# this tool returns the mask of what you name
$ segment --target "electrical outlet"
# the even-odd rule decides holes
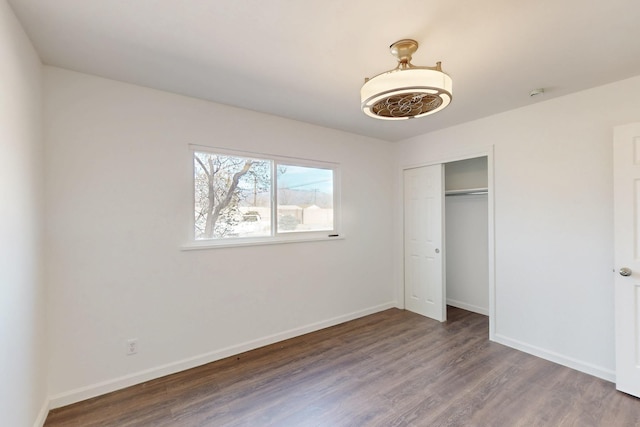
[[[126,342],[126,354],[128,355],[132,355],[137,354],[138,350],[138,339],[136,338],[131,338],[133,339],[128,339]]]

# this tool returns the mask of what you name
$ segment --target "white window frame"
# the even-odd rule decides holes
[[[214,147],[189,144],[189,166],[191,193],[191,201],[189,205],[189,236],[188,243],[182,245],[181,250],[192,250],[229,247],[263,245],[319,241],[344,239],[341,226],[341,172],[339,163],[284,156]],[[271,192],[271,235],[256,237],[236,237],[220,239],[195,239],[195,221],[194,212],[195,208],[194,161],[195,152],[202,152],[272,161]],[[277,232],[277,168],[278,164],[333,170],[333,230],[311,231]]]

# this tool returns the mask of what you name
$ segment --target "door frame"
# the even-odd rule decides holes
[[[494,198],[494,145],[482,149],[454,152],[440,156],[426,156],[426,160],[419,163],[400,165],[397,172],[400,198],[398,214],[401,224],[401,231],[398,243],[403,250],[399,251],[399,256],[396,260],[398,281],[397,298],[398,307],[404,310],[405,306],[404,245],[404,170],[447,163],[481,157],[487,157],[488,199],[488,266],[489,298],[489,339],[494,342],[495,332],[496,295],[495,286],[495,221]],[[446,244],[443,252],[445,269],[446,267]]]

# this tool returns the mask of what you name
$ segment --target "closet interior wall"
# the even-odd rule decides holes
[[[489,315],[488,228],[488,176],[487,157],[480,157],[445,164],[445,182],[446,294],[447,304],[453,306],[485,315]]]

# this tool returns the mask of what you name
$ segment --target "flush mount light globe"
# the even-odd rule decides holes
[[[405,39],[390,45],[390,51],[398,60],[398,66],[394,69],[366,79],[361,89],[361,107],[364,113],[374,118],[388,120],[401,120],[421,117],[438,112],[448,106],[452,98],[452,79],[441,70],[441,62],[437,63],[435,67],[417,67],[410,63],[413,54],[418,49],[418,44],[415,40]]]

